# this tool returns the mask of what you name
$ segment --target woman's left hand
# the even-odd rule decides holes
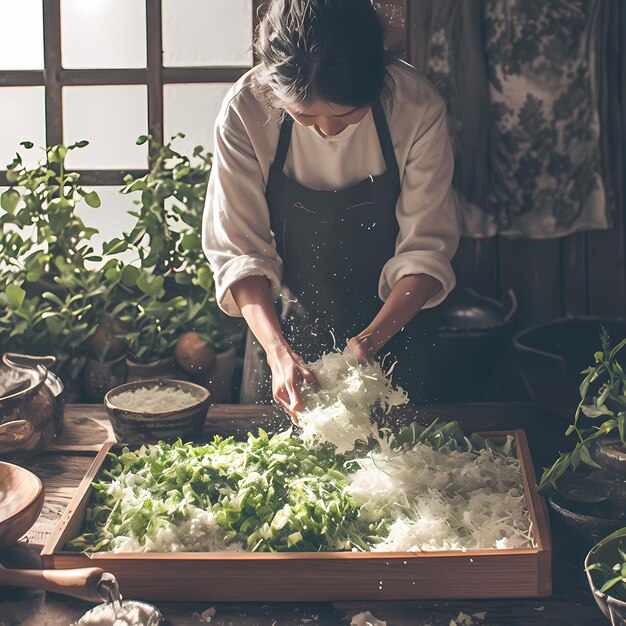
[[[363,365],[373,362],[378,351],[379,347],[373,340],[371,333],[362,333],[348,340],[347,346],[356,357],[358,362]]]

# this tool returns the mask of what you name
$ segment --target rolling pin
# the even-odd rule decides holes
[[[101,582],[105,572],[99,568],[85,568],[61,570],[13,569],[6,568],[0,565],[0,585],[4,584],[13,586],[34,588],[70,596],[91,602],[99,603],[103,601],[103,593],[101,589]]]

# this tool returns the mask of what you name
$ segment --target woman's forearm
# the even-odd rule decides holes
[[[231,286],[231,293],[243,316],[254,335],[268,355],[272,354],[287,347],[287,343],[283,337],[269,282],[265,276],[249,276],[240,280]]]
[[[426,274],[407,275],[396,283],[385,303],[371,323],[356,338],[367,337],[368,343],[375,353],[379,350],[417,314],[429,300],[442,286],[438,280]]]

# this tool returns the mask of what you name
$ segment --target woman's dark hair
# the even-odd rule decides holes
[[[283,104],[310,103],[320,100],[348,106],[361,106],[375,101],[385,89],[386,67],[390,59],[385,50],[382,24],[370,0],[270,0],[266,13],[260,23],[254,48],[261,62],[256,74],[256,83],[262,94],[271,102],[279,106]]]

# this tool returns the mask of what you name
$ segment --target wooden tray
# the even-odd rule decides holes
[[[82,481],[74,497],[42,551],[43,567],[64,569],[77,567],[96,566],[115,574],[125,597],[148,600],[210,601],[323,601],[491,598],[548,596],[551,592],[551,544],[545,504],[536,491],[534,472],[525,434],[522,430],[481,433],[495,440],[512,434],[521,467],[524,491],[537,547],[511,550],[443,551],[424,553],[375,552],[365,553],[339,552],[313,553],[93,553],[89,555],[63,551],[65,543],[81,533],[92,484],[114,443],[105,444]]]

